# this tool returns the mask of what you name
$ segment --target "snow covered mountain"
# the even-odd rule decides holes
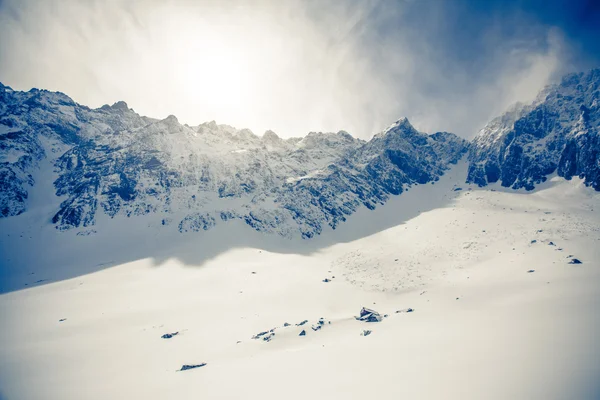
[[[482,129],[471,143],[445,131],[429,135],[416,131],[404,117],[367,142],[354,138],[346,132],[330,133],[312,132],[303,138],[282,139],[270,130],[260,137],[247,130],[209,122],[196,126],[181,125],[175,115],[159,120],[138,115],[123,102],[92,109],[76,103],[65,94],[34,89],[20,93],[0,83],[0,217],[10,217],[34,210],[59,230],[72,230],[85,235],[95,233],[99,216],[151,216],[154,224],[184,233],[209,229],[228,220],[241,220],[257,231],[273,233],[288,237],[312,238],[328,226],[334,229],[362,206],[372,209],[416,184],[434,182],[468,151],[469,167],[466,181],[482,186],[499,181],[505,187],[532,189],[554,172],[567,179],[578,175],[590,186],[600,191],[600,69],[568,75],[559,84],[547,86],[531,105],[518,104]],[[33,188],[37,188],[37,199],[33,202],[30,195]]]
[[[0,335],[0,399],[98,399],[187,397],[199,393],[208,398],[365,399],[376,391],[381,399],[598,399],[600,303],[600,192],[597,183],[598,158],[597,72],[568,77],[561,85],[549,87],[532,106],[518,106],[488,125],[471,144],[449,133],[422,134],[402,118],[366,143],[344,132],[320,133],[284,140],[268,130],[263,136],[212,122],[196,126],[181,125],[174,116],[159,120],[139,116],[123,102],[93,110],[77,104],[64,94],[37,90],[19,92],[0,86],[0,314],[3,328]],[[493,189],[500,185],[529,189],[546,178],[551,182],[527,193]],[[364,308],[373,308],[378,318],[357,318]],[[555,171],[571,180],[546,176]]]
[[[498,181],[505,187],[533,189],[535,185],[546,180],[549,175],[555,173],[567,179],[577,176],[584,178],[587,185],[600,191],[600,69],[596,69],[583,73],[566,75],[559,84],[546,87],[531,105],[518,104],[502,116],[495,119],[482,129],[474,140],[469,155],[470,166],[467,181],[483,186]]]
[[[207,230],[219,223],[234,219],[242,220],[257,231],[309,238],[320,233],[325,226],[336,227],[360,207],[374,208],[413,185],[434,182],[467,151],[467,141],[442,131],[431,135],[417,132],[406,119],[399,120],[367,143],[346,133],[310,133],[304,138],[282,139],[269,130],[261,138],[249,131],[211,122],[196,126],[181,125],[174,115],[160,120],[139,116],[123,102],[92,109],[76,103],[65,94],[34,89],[20,93],[0,84],[0,216],[9,217],[27,212],[41,204],[49,221],[59,230],[77,229],[80,234],[92,234],[99,215],[133,217],[143,215],[156,216],[161,225],[175,227],[180,232]],[[50,180],[54,186],[33,203],[29,195],[32,188]],[[48,204],[56,203],[56,195],[60,200],[59,206],[48,210]]]

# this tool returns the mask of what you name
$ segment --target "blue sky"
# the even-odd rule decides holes
[[[93,107],[123,99],[139,113],[162,119],[171,113],[190,126],[209,120],[249,128],[261,135],[268,128],[285,137],[303,135],[310,131],[336,131],[342,129],[365,139],[405,115],[422,131],[448,130],[469,138],[489,120],[517,101],[531,101],[543,86],[566,72],[588,69],[600,64],[600,1],[403,0],[215,1],[136,1],[0,0],[0,81],[22,91],[35,86],[65,92],[79,102]]]

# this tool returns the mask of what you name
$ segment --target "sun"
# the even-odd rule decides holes
[[[218,109],[225,109],[231,112],[238,112],[240,107],[247,101],[251,77],[236,49],[224,42],[218,43],[205,43],[202,47],[202,51],[186,54],[179,69],[181,72],[178,78],[180,84],[192,102],[200,96],[208,98],[208,105]]]
[[[166,55],[162,60],[164,70],[170,71],[172,80],[181,102],[192,108],[196,107],[201,115],[223,116],[225,121],[233,116],[242,116],[249,111],[251,105],[260,101],[265,93],[271,90],[268,86],[269,80],[264,77],[269,71],[270,59],[274,56],[266,47],[261,37],[268,36],[260,27],[249,27],[238,24],[224,24],[217,20],[205,20],[183,14],[179,14],[163,24],[160,53]]]

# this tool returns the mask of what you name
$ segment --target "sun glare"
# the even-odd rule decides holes
[[[153,47],[158,54],[169,54],[159,61],[165,64],[162,69],[173,71],[172,82],[178,101],[191,109],[197,109],[199,115],[210,115],[224,123],[236,123],[240,121],[252,121],[253,114],[262,102],[264,94],[273,92],[274,80],[269,78],[276,75],[274,69],[277,64],[272,44],[277,42],[272,39],[281,36],[274,32],[270,32],[267,24],[248,24],[246,18],[242,15],[227,22],[179,10],[176,14],[171,14],[168,19],[161,18],[150,29],[149,37],[153,40],[147,44]],[[194,120],[189,123],[199,123],[204,121]]]
[[[240,59],[234,48],[224,41],[219,43],[206,43],[202,46],[191,46],[192,48],[199,47],[203,49],[194,49],[185,54],[178,69],[180,73],[178,77],[178,83],[192,103],[201,96],[210,98],[208,105],[212,112],[223,108],[231,112],[237,112],[247,99],[250,81],[249,72],[245,69],[244,60]]]

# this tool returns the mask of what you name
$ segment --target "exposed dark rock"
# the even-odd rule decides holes
[[[275,336],[275,332],[276,328],[273,328],[272,330],[266,331],[261,332],[251,337],[251,339],[253,339],[257,340],[261,339],[264,341],[269,342]]]
[[[363,330],[363,333],[362,331],[361,336],[367,336],[371,334],[373,332],[370,330]]]
[[[532,190],[537,185],[547,180],[547,176],[555,172],[566,180],[576,176],[584,179],[585,184],[592,187],[596,190],[600,190],[600,103],[600,69],[594,69],[585,73],[571,74],[564,77],[561,83],[546,87],[531,105],[517,105],[503,115],[490,122],[474,140],[469,153],[469,168],[467,182],[481,186],[500,181],[502,186]]]
[[[382,316],[377,312],[371,309],[370,309],[363,307],[360,312],[360,316],[354,318],[360,321],[369,322],[379,322],[382,320]]]
[[[274,336],[275,336],[275,332],[271,331],[268,335],[263,336],[262,339],[263,341],[267,342],[271,341]]]
[[[569,262],[569,264],[582,264],[582,260],[581,262],[580,260],[576,258],[572,258]]]
[[[305,336],[306,335],[306,331],[304,330],[302,330],[299,334],[299,336]]]
[[[200,364],[194,364],[188,365],[186,364],[182,365],[181,369],[177,371],[184,371],[188,370],[202,367],[207,365],[206,363],[202,363]]]
[[[163,334],[161,337],[161,338],[165,339],[169,339],[179,334],[178,330],[177,332]]]
[[[252,335],[252,339],[258,339],[265,335],[269,334],[269,331],[263,331],[265,332],[261,332],[253,336]]]

